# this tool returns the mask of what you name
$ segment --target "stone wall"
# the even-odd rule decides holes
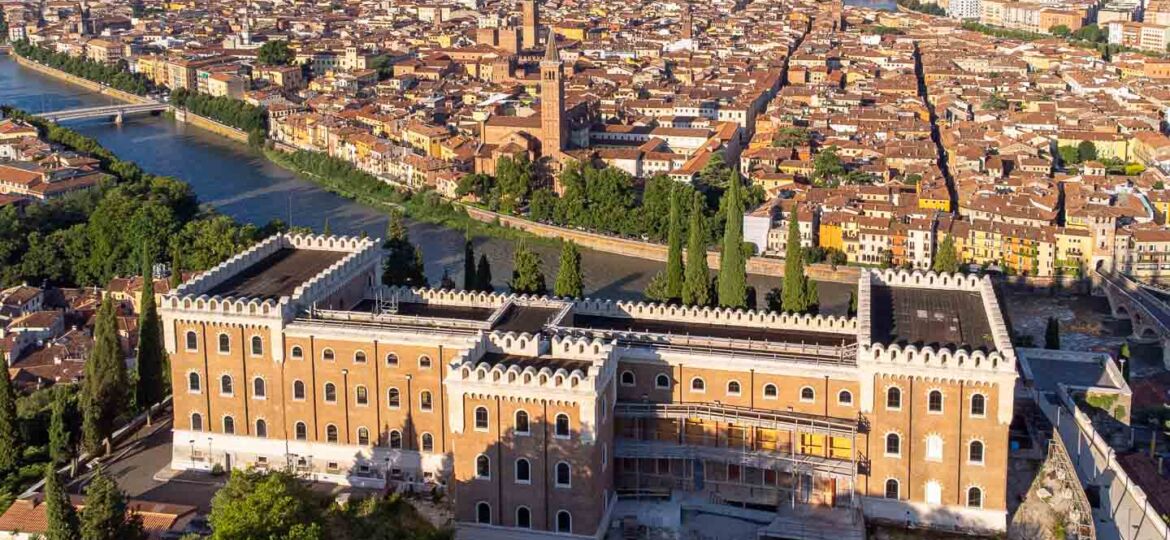
[[[524,231],[540,237],[570,240],[582,247],[627,256],[665,262],[667,257],[667,249],[665,245],[576,230],[568,228],[540,223],[523,218],[496,213],[465,204],[465,209],[470,217],[479,221],[490,223],[497,221],[505,227]],[[841,266],[834,270],[829,264],[814,264],[806,268],[807,275],[815,280],[856,284],[859,275],[860,268]],[[771,276],[783,276],[785,260],[755,256],[748,259],[747,273]],[[718,268],[720,257],[719,252],[707,251],[708,267]]]
[[[46,75],[83,87],[101,94],[113,97],[117,99],[131,103],[150,103],[149,99],[144,97],[107,87],[93,81],[72,75],[63,71],[34,62],[13,53],[12,56],[18,64]]]
[[[175,110],[175,119],[178,121],[188,123],[217,134],[245,144],[249,143],[249,137],[247,132],[226,125],[206,117],[195,114],[185,110]]]

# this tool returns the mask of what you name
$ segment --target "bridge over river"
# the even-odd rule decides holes
[[[75,108],[55,111],[38,113],[37,116],[46,120],[57,122],[73,120],[81,120],[99,118],[113,118],[115,122],[120,124],[125,116],[133,114],[153,114],[167,110],[171,106],[161,102],[151,102],[147,103],[123,104]]]

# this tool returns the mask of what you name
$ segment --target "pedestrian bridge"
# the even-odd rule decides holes
[[[1112,314],[1115,318],[1130,321],[1132,325],[1133,339],[1149,342],[1160,342],[1163,349],[1163,361],[1170,369],[1170,305],[1152,292],[1143,284],[1120,272],[1097,269],[1094,273],[1101,290],[1108,300]]]
[[[105,118],[109,117],[120,123],[126,115],[135,114],[149,114],[163,111],[169,108],[169,104],[157,102],[126,104],[92,107],[78,108],[37,114],[37,116],[46,120],[57,122],[97,118]]]

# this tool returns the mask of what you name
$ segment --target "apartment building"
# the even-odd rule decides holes
[[[588,299],[576,300],[456,291],[382,287],[379,240],[342,237],[277,235],[266,240],[162,296],[160,309],[171,359],[175,417],[172,467],[290,467],[313,479],[375,487],[398,481],[443,484],[453,495],[460,539],[598,537],[604,536],[618,496],[687,494],[730,504],[777,508],[778,515],[812,507],[842,519],[860,539],[866,520],[995,531],[1005,530],[1008,429],[1012,416],[1016,358],[990,280],[967,276],[864,270],[858,282],[857,317],[811,316]]]

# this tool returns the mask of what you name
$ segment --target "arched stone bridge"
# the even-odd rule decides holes
[[[1170,370],[1170,305],[1130,277],[1115,271],[1094,270],[1101,292],[1107,297],[1113,317],[1118,319],[1131,321],[1132,329],[1132,339],[1148,342],[1160,342],[1163,347],[1163,362]]]

